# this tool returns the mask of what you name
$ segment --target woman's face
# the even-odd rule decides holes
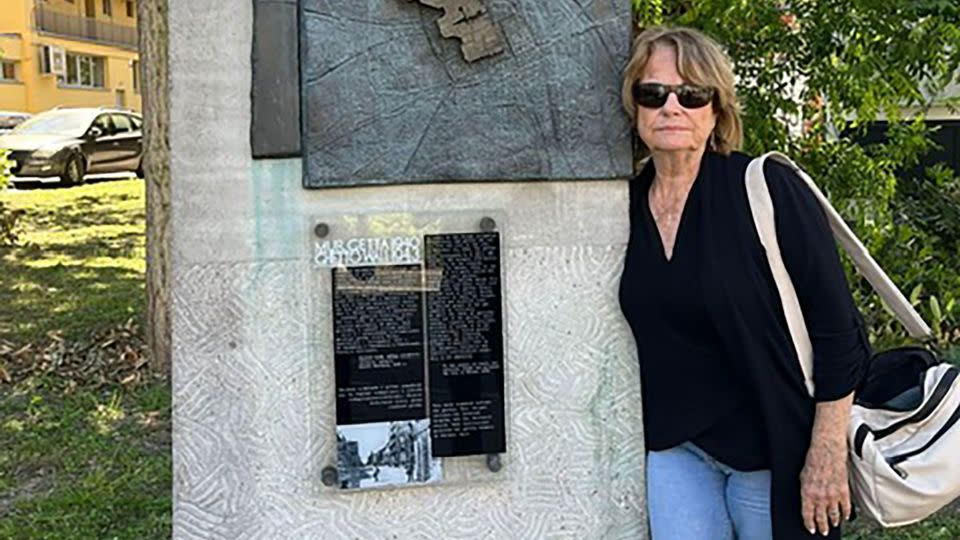
[[[636,126],[640,137],[652,153],[692,151],[702,150],[716,124],[716,115],[711,104],[699,108],[687,109],[679,104],[676,94],[670,93],[664,105],[658,108],[637,107]],[[646,64],[640,82],[673,85],[686,83],[677,71],[677,58],[674,49],[669,46],[655,46]]]

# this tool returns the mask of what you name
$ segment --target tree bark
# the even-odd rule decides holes
[[[151,353],[151,367],[159,373],[169,373],[171,353],[171,330],[169,284],[170,272],[170,148],[169,144],[168,13],[168,0],[141,0],[138,4],[138,18],[141,78],[144,119],[144,148],[143,167],[146,191],[146,289],[147,301],[146,324],[147,340]]]

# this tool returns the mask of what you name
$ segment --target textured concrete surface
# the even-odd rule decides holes
[[[249,135],[252,10],[213,0],[171,3],[171,135],[173,212],[174,440],[174,538],[224,538],[553,538],[644,539],[643,453],[636,353],[615,297],[627,234],[626,182],[471,183],[303,190],[300,159],[252,161]],[[430,487],[344,493],[321,486],[320,469],[331,463],[335,448],[328,277],[309,265],[311,219],[359,212],[495,211],[503,216],[507,344],[508,450],[503,471],[493,476],[468,460],[445,462],[446,483]]]
[[[504,179],[593,179],[626,177],[632,168],[629,126],[620,110],[620,73],[629,55],[630,3],[622,0],[550,0],[484,0],[488,15],[500,30],[507,45],[503,53],[470,63],[463,58],[459,41],[442,37],[437,25],[441,13],[407,0],[303,0],[301,18],[302,98],[306,184],[313,187],[362,184]]]

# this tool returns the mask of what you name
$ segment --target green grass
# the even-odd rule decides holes
[[[171,537],[170,391],[166,382],[156,382],[131,390],[115,387],[70,387],[53,378],[26,381],[14,386],[0,384],[0,539],[155,539]],[[97,183],[71,188],[0,192],[0,201],[26,211],[20,247],[0,248],[0,337],[18,344],[43,340],[49,331],[61,331],[67,340],[84,342],[100,329],[114,327],[143,314],[144,248],[144,186],[140,179]]]
[[[60,395],[50,386],[34,382],[15,389],[0,390],[0,503],[0,539],[135,539],[168,538],[170,534],[171,477],[169,392],[166,385],[156,384],[131,391],[79,389],[68,395]]]
[[[101,329],[118,325],[132,317],[141,317],[144,304],[144,184],[140,179],[91,184],[68,189],[41,189],[0,192],[0,200],[26,211],[22,224],[21,246],[0,249],[0,339],[21,343],[39,340],[49,331],[60,330],[66,339],[82,339]]]
[[[949,507],[918,523],[903,527],[888,529],[882,529],[874,525],[863,522],[855,522],[845,528],[843,538],[847,540],[957,540],[960,536],[960,511],[955,507]]]

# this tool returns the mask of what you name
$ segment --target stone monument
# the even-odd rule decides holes
[[[632,339],[619,311],[617,289],[628,234],[627,181],[633,173],[630,129],[619,105],[619,74],[629,55],[629,2],[557,0],[255,0],[249,5],[197,0],[170,4],[170,44],[173,249],[174,538],[644,538],[643,453],[638,369]]]

